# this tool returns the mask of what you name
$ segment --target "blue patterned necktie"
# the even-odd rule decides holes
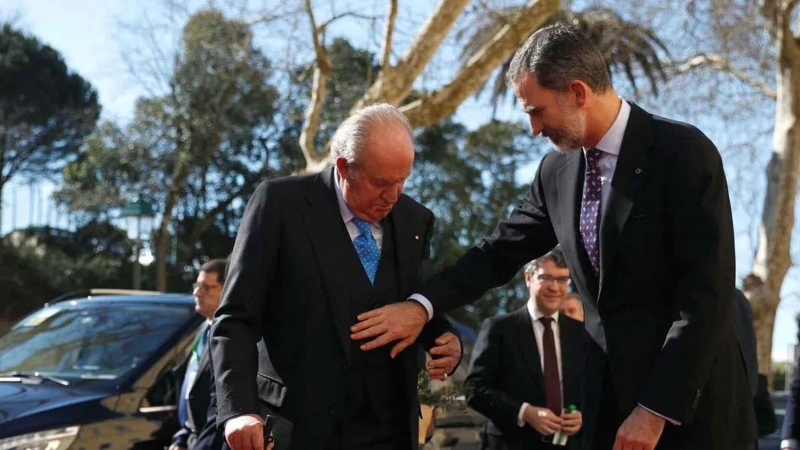
[[[379,250],[376,242],[372,234],[370,223],[354,217],[352,221],[356,226],[360,233],[353,241],[354,246],[369,279],[371,284],[374,284],[379,258]]]
[[[599,275],[600,265],[599,258],[598,221],[601,199],[601,180],[599,166],[599,161],[602,153],[599,149],[592,148],[587,151],[586,169],[581,206],[579,230],[587,253],[595,275]]]

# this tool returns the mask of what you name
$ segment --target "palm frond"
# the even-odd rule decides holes
[[[658,94],[658,85],[665,81],[667,77],[659,53],[669,56],[669,50],[653,30],[633,22],[627,21],[611,9],[603,7],[591,7],[579,12],[561,10],[548,19],[544,26],[560,23],[567,23],[581,29],[589,39],[596,43],[604,56],[611,74],[622,73],[631,85],[635,93],[638,93],[637,82],[637,66],[648,81],[654,96]],[[501,28],[512,20],[521,7],[517,6],[495,10],[488,14],[478,15],[475,21],[457,35],[457,39],[464,42],[459,60],[466,62],[499,32]],[[495,107],[511,94],[504,80],[510,64],[510,58],[497,71],[492,84],[490,103]],[[480,97],[486,89],[486,82],[476,92],[476,97]]]

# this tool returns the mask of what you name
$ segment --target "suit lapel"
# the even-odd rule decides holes
[[[412,279],[417,275],[415,269],[418,265],[414,265],[413,257],[420,258],[411,251],[414,242],[412,240],[411,224],[407,221],[409,214],[407,214],[402,202],[398,201],[387,218],[392,222],[393,230],[394,248],[397,279],[400,294],[405,296],[411,288]],[[395,301],[401,299],[389,299],[389,301]]]
[[[189,388],[189,392],[191,392],[197,384],[197,382],[203,372],[207,367],[210,363],[210,346],[206,345],[206,347],[203,352],[198,363],[197,371],[195,376],[193,380],[192,379],[192,384]]]
[[[323,281],[339,338],[348,360],[350,359],[350,308],[346,280],[348,266],[342,263],[343,258],[348,256],[347,252],[355,253],[353,246],[347,239],[340,239],[341,233],[347,234],[338,205],[333,178],[333,167],[319,173],[306,195],[309,205],[304,214],[304,221],[317,261],[319,270],[317,272]]]
[[[559,212],[562,223],[569,231],[567,242],[561,242],[562,250],[567,252],[568,260],[577,260],[581,273],[574,273],[573,277],[586,286],[593,298],[597,298],[597,278],[594,274],[580,235],[579,222],[585,166],[585,157],[583,151],[579,150],[571,153],[568,160],[564,166],[560,168],[557,175]],[[569,258],[570,252],[573,258]]]
[[[582,376],[581,357],[583,353],[581,336],[583,335],[582,324],[571,321],[564,315],[560,313],[559,318],[561,352],[562,388],[564,405],[577,404],[579,399],[572,394],[578,392],[580,380]]]
[[[613,269],[614,257],[619,244],[618,239],[623,228],[628,219],[641,186],[647,175],[647,165],[646,152],[653,143],[653,136],[650,117],[647,113],[636,105],[631,102],[631,111],[613,177],[607,205],[604,209],[600,226],[600,292],[604,282]]]
[[[517,311],[518,318],[517,323],[517,342],[521,353],[526,364],[531,371],[536,382],[543,386],[544,380],[541,364],[541,359],[535,337],[532,320],[526,306]]]

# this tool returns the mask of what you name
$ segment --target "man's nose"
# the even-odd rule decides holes
[[[529,116],[529,126],[532,136],[536,136],[540,134],[543,130],[543,126],[541,120],[537,118]]]
[[[398,199],[402,192],[402,183],[386,190],[384,192],[382,196],[384,200],[390,203],[394,204]]]

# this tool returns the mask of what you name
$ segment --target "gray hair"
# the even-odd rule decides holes
[[[386,103],[381,103],[365,107],[355,112],[342,123],[335,133],[331,141],[330,153],[332,161],[342,157],[350,164],[356,162],[364,148],[373,128],[378,129],[404,129],[412,137],[412,128],[407,118],[397,107]]]
[[[579,80],[585,83],[595,92],[602,93],[612,86],[606,62],[598,47],[592,42],[577,28],[563,24],[556,24],[541,29],[531,35],[513,57],[507,73],[506,81],[512,88],[528,74],[535,75],[540,86],[551,90],[565,91],[573,80]]]
[[[526,265],[524,269],[525,273],[532,274],[536,271],[544,261],[550,261],[554,263],[557,267],[562,268],[566,268],[568,267],[564,256],[562,252],[559,247],[556,247],[546,254],[530,262]]]

